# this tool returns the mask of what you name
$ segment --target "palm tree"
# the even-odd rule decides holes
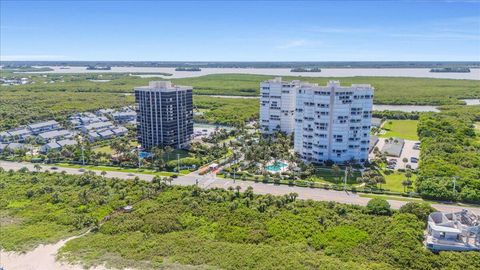
[[[407,185],[408,187],[408,180],[403,180],[402,183],[403,189],[405,193],[406,190]]]
[[[40,171],[42,167],[38,164],[36,164],[35,163],[34,168],[38,173]]]
[[[235,188],[237,195],[237,197],[239,197],[241,188],[241,186],[237,185]]]
[[[406,166],[407,161],[408,163],[408,158],[404,157],[402,160],[402,163],[403,161],[405,168]]]
[[[170,146],[166,146],[164,149],[164,151],[167,156],[167,161],[170,161],[169,155],[173,152],[173,148]]]
[[[377,184],[379,184],[381,190],[381,185],[386,183],[385,177],[382,175],[380,174],[376,176],[375,175],[374,179]]]
[[[332,170],[332,171],[335,178],[338,178],[340,171],[340,169],[338,165],[335,164],[331,166]]]

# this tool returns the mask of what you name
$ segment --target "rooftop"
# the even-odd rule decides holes
[[[191,90],[194,88],[191,86],[185,86],[175,85],[173,84],[169,81],[150,81],[148,86],[136,87],[135,86],[135,90],[139,90],[150,91],[154,90],[155,91],[162,91],[160,92],[169,91],[187,90]]]
[[[30,129],[34,129],[46,127],[54,125],[58,125],[58,122],[54,120],[49,120],[51,121],[40,122],[28,125],[28,126]]]

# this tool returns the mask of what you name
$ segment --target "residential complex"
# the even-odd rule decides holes
[[[271,134],[280,131],[290,134],[294,131],[295,127],[295,115],[294,117],[296,103],[295,99],[297,90],[300,86],[301,82],[297,80],[289,82],[282,81],[280,77],[260,83],[260,119],[261,131],[265,134]]]
[[[171,146],[175,148],[184,148],[188,146],[193,133],[193,115],[192,92],[193,88],[190,86],[177,86],[168,81],[151,81],[147,87],[139,87],[135,88],[135,94],[137,114],[137,134],[139,142],[143,148],[148,149],[157,146]]]
[[[269,134],[278,131],[289,133],[294,132],[294,150],[306,161],[319,163],[330,161],[337,163],[342,163],[350,161],[359,162],[366,162],[368,157],[374,88],[366,84],[356,84],[349,86],[341,86],[338,81],[331,81],[325,86],[298,81],[284,82],[279,78],[261,83],[261,90],[260,124],[262,133]]]

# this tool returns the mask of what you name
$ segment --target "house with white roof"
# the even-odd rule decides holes
[[[39,151],[42,153],[48,153],[49,151],[56,150],[60,150],[61,148],[61,146],[56,142],[51,142],[46,144],[42,146],[41,146]]]
[[[28,129],[31,130],[32,133],[36,135],[41,133],[43,132],[55,130],[60,128],[60,126],[58,122],[54,120],[52,120],[48,121],[40,122],[28,125],[27,126]]]
[[[452,213],[434,212],[430,214],[428,220],[426,240],[425,243],[427,248],[435,252],[444,251],[480,251],[480,217],[468,210],[465,209],[461,211]]]
[[[42,142],[50,141],[51,140],[55,139],[55,140],[63,138],[71,138],[73,135],[70,131],[66,130],[53,130],[55,131],[50,131],[39,134],[37,138],[37,141]]]
[[[85,133],[87,133],[91,131],[100,130],[102,130],[110,128],[114,125],[113,124],[111,121],[107,121],[103,122],[100,122],[94,123],[81,127],[81,131]]]

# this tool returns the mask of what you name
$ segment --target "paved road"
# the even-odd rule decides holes
[[[365,206],[370,199],[365,197],[361,197],[357,194],[349,193],[343,191],[339,191],[307,188],[303,187],[257,183],[250,181],[246,181],[217,178],[214,174],[209,174],[201,176],[194,172],[173,180],[172,184],[185,186],[186,185],[195,185],[198,179],[198,185],[203,188],[224,188],[240,186],[244,191],[248,186],[252,187],[254,192],[258,194],[264,194],[281,195],[293,192],[297,193],[300,199],[310,199],[318,201],[333,201],[343,203],[359,205]],[[132,173],[108,171],[105,177],[114,177],[124,179],[132,179],[137,176],[142,180],[151,181],[154,175],[136,173]],[[18,170],[26,166],[29,170],[34,171],[34,163],[0,161],[0,166],[6,170]],[[454,211],[458,211],[465,208],[471,210],[480,216],[480,207],[464,207],[456,205],[432,204],[433,207],[441,211],[449,212]],[[69,174],[83,174],[79,169],[59,167],[56,171],[64,171]],[[388,200],[393,209],[397,209],[408,202],[394,200]],[[51,166],[41,165],[43,170],[47,169],[51,171]],[[98,174],[102,171],[93,170]]]

